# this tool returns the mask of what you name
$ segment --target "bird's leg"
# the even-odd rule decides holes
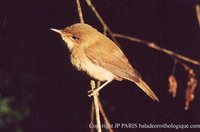
[[[108,80],[110,81],[107,81],[99,87],[94,90],[91,90],[87,92],[89,93],[88,96],[90,97],[97,93],[104,87],[113,80]]]

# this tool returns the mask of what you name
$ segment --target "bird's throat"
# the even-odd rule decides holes
[[[62,38],[67,45],[71,53],[71,51],[74,46],[74,44],[70,39],[63,37]]]

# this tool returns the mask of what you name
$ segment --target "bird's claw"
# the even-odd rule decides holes
[[[89,90],[88,93],[89,98],[90,97],[96,95],[96,94],[99,95],[98,92],[98,90]]]

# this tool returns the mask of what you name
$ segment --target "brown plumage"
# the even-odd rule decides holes
[[[159,101],[158,97],[157,97],[147,84],[143,81],[139,73],[133,68],[124,54],[121,50],[114,42],[104,35],[96,30],[96,29],[87,24],[84,24],[78,23],[71,26],[64,29],[65,30],[51,29],[56,32],[57,32],[61,35],[63,40],[66,42],[71,53],[71,61],[74,66],[79,70],[82,70],[86,72],[92,77],[98,80],[103,81],[107,81],[90,95],[93,95],[95,91],[96,92],[103,88],[106,85],[113,80],[118,80],[120,81],[124,79],[128,80],[133,82],[138,86],[150,97],[154,100]]]

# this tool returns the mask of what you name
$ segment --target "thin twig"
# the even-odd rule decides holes
[[[159,51],[160,51],[174,58],[177,58],[193,64],[195,65],[199,65],[200,67],[200,62],[185,56],[179,54],[167,49],[157,46],[155,43],[148,41],[136,38],[125,35],[114,33],[113,36],[115,37],[122,38],[132,41],[144,44],[151,48],[156,50]]]
[[[78,13],[80,21],[80,23],[84,23],[83,15],[81,7],[80,2],[79,0],[76,0]]]
[[[198,3],[196,6],[196,10],[197,20],[200,28],[200,5]]]
[[[100,112],[108,129],[109,131],[110,132],[114,132],[110,123],[107,117],[101,104],[100,99],[99,102],[99,106]]]
[[[107,127],[109,131],[109,132],[113,132],[112,126],[111,125],[105,113],[100,100],[99,101],[99,109],[102,116]],[[100,87],[101,83],[101,81],[98,81],[97,84],[97,88]]]
[[[93,124],[94,124],[94,104],[92,102],[91,109],[91,114],[90,117],[91,115],[90,123]],[[94,132],[94,127],[91,127],[90,130],[90,132]]]
[[[93,95],[94,101],[95,111],[97,126],[97,131],[100,132],[102,131],[101,128],[100,116],[99,111],[99,102],[98,104],[99,100],[98,97],[98,93],[97,93]],[[91,80],[91,87],[93,91],[95,88],[96,88],[94,80]]]

